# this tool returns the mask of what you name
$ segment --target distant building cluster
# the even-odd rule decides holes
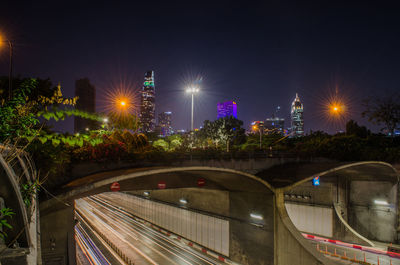
[[[141,126],[141,131],[145,133],[153,132],[162,137],[166,137],[176,133],[181,134],[186,132],[183,130],[174,130],[172,126],[172,112],[169,111],[158,113],[158,123],[156,123],[155,106],[156,108],[155,99],[156,94],[155,92],[154,71],[147,71],[144,75],[144,81],[143,86],[140,92],[141,97],[140,106],[139,118]],[[250,132],[265,134],[278,134],[291,136],[295,137],[304,135],[303,105],[297,93],[291,105],[290,115],[291,119],[289,128],[285,129],[285,119],[279,117],[280,107],[278,106],[272,115],[264,120],[255,121],[251,122]],[[80,97],[75,108],[88,112],[95,113],[95,87],[91,84],[87,78],[76,80],[75,89],[75,96]],[[232,100],[217,103],[217,119],[231,116],[238,119],[237,110],[237,103]],[[99,128],[97,127],[100,125],[93,121],[87,120],[80,118],[75,118],[75,131],[76,133]]]
[[[291,108],[291,123],[289,128],[285,129],[285,119],[278,116],[280,109],[279,105],[275,111],[270,118],[266,118],[265,121],[255,121],[251,122],[250,131],[254,133],[271,134],[277,134],[286,135],[294,137],[304,135],[304,127],[303,110],[303,106],[297,93],[296,92],[296,96],[292,103]]]

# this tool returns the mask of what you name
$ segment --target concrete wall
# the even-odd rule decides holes
[[[193,188],[184,188],[182,189],[156,190],[150,191],[150,197],[155,200],[170,203],[179,206],[179,199],[184,198],[188,200],[187,209],[202,211],[220,216],[227,217],[229,221],[230,233],[230,259],[241,264],[266,264],[270,265],[274,264],[274,259],[273,255],[274,251],[273,210],[273,194],[266,189],[267,193],[232,192],[217,190]],[[257,220],[250,218],[250,213],[256,213],[263,216],[263,220]],[[143,191],[132,191],[131,193],[143,196]]]
[[[349,224],[357,231],[369,239],[386,242],[396,242],[397,238],[397,234],[396,230],[397,226],[397,184],[390,182],[364,181],[356,181],[352,180],[350,184],[350,191],[348,211],[349,217]],[[377,199],[378,200],[388,201],[389,205],[378,205],[373,202]]]
[[[275,242],[275,254],[274,252],[275,265],[315,265],[325,264],[327,265],[340,264],[342,263],[330,260],[326,258],[313,247],[300,233],[294,226],[286,212],[284,204],[284,193],[278,190],[275,194],[276,197],[274,214],[275,226],[275,234],[274,238]]]
[[[274,225],[273,212],[273,193],[268,193],[230,192],[230,217],[232,218],[230,222],[230,227],[231,243],[230,250],[232,260],[236,261],[243,264],[274,264],[274,260],[273,256],[274,250],[274,233],[273,229]],[[250,217],[251,212],[262,216],[263,220],[254,219]]]
[[[180,206],[179,200],[184,197],[187,201],[187,207],[189,208],[207,212],[222,216],[229,216],[229,192],[227,191],[209,189],[189,188],[182,188],[180,189],[176,189],[154,190],[148,191],[150,194],[149,198],[158,201],[166,202],[175,205]],[[138,191],[132,191],[128,192],[128,193],[140,196],[144,196],[144,190]]]
[[[398,214],[397,204],[398,186],[396,183],[388,181],[372,180],[357,180],[356,175],[336,175],[332,174],[321,177],[321,185],[316,187],[309,181],[293,188],[289,191],[285,192],[285,201],[309,205],[333,207],[335,202],[339,207],[341,218],[335,213],[333,223],[333,238],[348,242],[365,244],[370,245],[362,237],[372,240],[387,242],[396,242],[397,238]],[[390,204],[386,206],[379,206],[374,203],[375,199],[386,201]],[[343,219],[356,233],[348,229],[341,219]]]
[[[57,209],[48,211],[41,213],[40,222],[41,220],[41,241],[43,265],[62,265],[67,264],[72,265],[76,265],[75,251],[74,228],[74,210],[73,206],[68,207],[64,206]]]

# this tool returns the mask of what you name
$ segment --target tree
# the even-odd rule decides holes
[[[394,131],[400,123],[400,94],[396,94],[389,97],[377,98],[368,98],[364,103],[365,111],[361,113],[363,117],[367,117],[369,121],[380,126],[382,123],[386,126],[382,129],[387,129],[390,134],[394,137]]]
[[[362,138],[365,138],[371,134],[370,130],[369,130],[364,126],[360,126],[353,120],[351,120],[346,123],[346,135],[355,135]]]
[[[28,101],[27,99],[32,90],[36,87],[37,83],[36,79],[26,79],[20,85],[18,89],[14,89],[13,96],[10,100],[3,99],[0,105],[0,142],[3,142],[7,140],[13,143],[17,142],[21,137],[35,135],[36,131],[34,128],[39,122],[33,111],[35,105],[32,101]]]
[[[163,149],[164,151],[168,151],[169,147],[169,146],[168,142],[163,139],[160,139],[156,140],[154,143],[153,141],[153,145],[154,147]]]
[[[135,114],[129,114],[131,113],[126,114],[110,113],[109,116],[109,122],[111,127],[115,129],[121,130],[125,129],[130,130],[137,132],[139,128],[139,120]]]
[[[212,122],[206,120],[202,129],[203,133],[206,137],[211,139],[218,147],[219,142],[225,143],[226,147],[226,151],[229,152],[231,143],[236,140],[239,145],[245,138],[245,130],[242,128],[243,122],[237,119],[232,116],[229,117],[224,117],[219,119]]]

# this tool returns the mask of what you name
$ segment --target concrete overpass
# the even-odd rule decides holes
[[[284,167],[278,165],[262,172],[257,176],[232,169],[209,167],[183,167],[128,169],[95,174],[70,182],[64,187],[68,191],[41,204],[42,250],[45,265],[55,261],[74,264],[73,215],[73,203],[74,199],[109,191],[110,184],[116,181],[120,183],[122,191],[128,191],[139,194],[145,191],[151,191],[152,198],[174,204],[182,197],[188,198],[189,208],[227,217],[230,223],[230,258],[240,263],[251,264],[336,264],[331,260],[326,258],[305,240],[290,218],[284,203],[302,204],[304,197],[314,198],[305,204],[320,207],[324,202],[327,208],[336,206],[342,218],[335,218],[332,235],[348,240],[365,243],[362,233],[367,237],[371,235],[360,229],[366,220],[371,221],[375,216],[371,214],[363,217],[359,226],[356,220],[363,214],[357,209],[360,196],[348,196],[353,193],[361,195],[356,187],[361,187],[365,192],[369,192],[369,184],[372,184],[376,194],[383,194],[390,189],[389,203],[395,205],[393,212],[386,218],[392,226],[384,239],[397,239],[398,207],[397,199],[398,175],[391,165],[380,162],[362,162],[358,163],[340,164],[335,163],[301,164]],[[310,182],[316,175],[321,177],[321,186],[317,188],[310,186]],[[206,185],[201,188],[197,187],[198,178],[206,179]],[[340,211],[357,212],[352,219],[341,213]],[[262,220],[251,219],[251,212],[263,216]],[[161,181],[166,182],[166,189],[159,190],[157,184]],[[349,232],[343,227],[349,227],[354,230]],[[356,228],[351,228],[352,223]]]

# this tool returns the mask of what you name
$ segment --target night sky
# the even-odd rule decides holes
[[[388,95],[398,90],[400,74],[400,10],[394,6],[378,6],[379,1],[372,5],[362,1],[352,4],[335,1],[320,1],[308,4],[302,1],[295,5],[285,1],[184,1],[180,2],[168,1],[80,1],[1,1],[0,31],[14,42],[14,73],[23,76],[50,78],[54,84],[61,82],[65,96],[73,96],[75,79],[88,77],[97,89],[97,110],[102,111],[107,100],[105,93],[121,84],[138,91],[142,85],[144,72],[148,70],[155,70],[156,98],[156,112],[173,111],[173,128],[187,130],[190,126],[190,96],[184,93],[186,85],[201,78],[201,92],[195,99],[195,127],[199,127],[205,119],[213,120],[217,117],[216,106],[218,101],[235,100],[238,105],[238,116],[247,127],[252,120],[263,120],[271,115],[277,106],[281,106],[281,111],[278,115],[287,119],[285,127],[289,126],[290,105],[297,91],[304,104],[305,130],[322,130],[332,132],[344,126],[328,122],[323,113],[323,102],[337,90],[339,95],[348,99],[350,117],[373,129],[372,125],[361,119],[361,102],[365,97]],[[3,46],[0,50],[0,75],[8,75],[8,50]],[[59,129],[72,130],[72,121],[66,121]]]

